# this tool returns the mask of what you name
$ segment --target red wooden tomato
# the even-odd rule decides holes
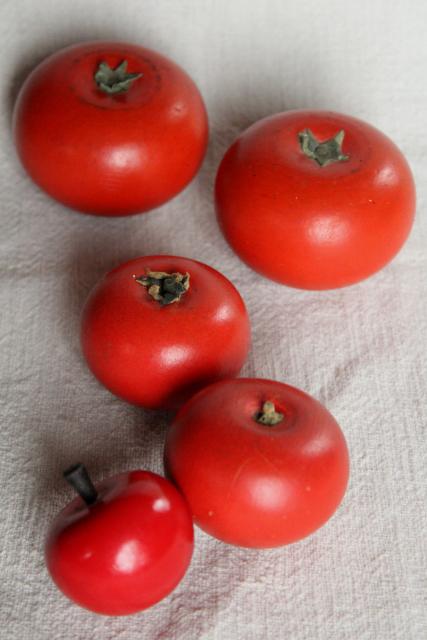
[[[77,465],[66,472],[66,476],[80,494],[56,518],[48,534],[46,545],[46,563],[53,580],[63,593],[78,604],[95,612],[108,615],[127,615],[150,607],[170,593],[183,577],[189,565],[193,549],[193,526],[190,512],[185,501],[171,483],[157,475],[146,471],[134,471],[120,474],[102,482],[94,488],[84,467]]]
[[[219,222],[231,246],[248,265],[269,278],[291,286],[309,289],[325,289],[345,286],[363,279],[380,269],[395,256],[407,238],[413,221],[415,204],[415,189],[413,179],[405,158],[389,138],[371,126],[355,118],[326,111],[289,111],[261,120],[245,131],[228,150],[219,168],[216,184],[216,203]]]
[[[204,264],[189,259],[169,256],[146,256],[131,261],[113,270],[92,291],[84,308],[81,333],[83,352],[94,375],[112,392],[127,401],[148,408],[173,408],[206,384],[220,379],[237,375],[246,358],[250,337],[249,319],[243,302],[235,287],[220,273]]]
[[[343,498],[349,477],[349,460],[345,439],[335,419],[322,405],[304,392],[279,382],[256,379],[238,379],[219,382],[204,389],[181,408],[167,435],[165,453],[166,469],[186,496],[196,523],[207,532],[225,542],[246,547],[273,547],[294,542],[312,533],[332,516]]]
[[[182,69],[162,55],[142,47],[125,43],[96,41],[78,44],[64,49],[49,57],[30,74],[19,95],[14,114],[14,125],[17,150],[23,164],[34,181],[50,195],[65,204],[80,211],[100,215],[120,216],[149,210],[165,202],[184,188],[198,170],[206,149],[208,132],[206,111],[201,97],[195,85]]]

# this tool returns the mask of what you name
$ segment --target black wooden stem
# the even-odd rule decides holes
[[[91,480],[87,470],[83,464],[78,463],[65,470],[63,474],[65,479],[74,489],[80,496],[88,506],[93,504],[97,501],[98,494]]]

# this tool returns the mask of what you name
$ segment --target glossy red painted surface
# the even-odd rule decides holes
[[[345,286],[365,278],[380,269],[393,258],[406,240],[413,222],[415,206],[415,188],[410,169],[403,155],[390,139],[373,127],[355,118],[327,111],[289,111],[266,118],[249,127],[228,150],[219,168],[216,184],[216,203],[218,219],[226,238],[239,256],[250,266],[265,276],[287,285],[310,289],[325,289]],[[297,134],[307,128],[311,129],[318,141],[328,140],[343,129],[345,134],[342,150],[350,159],[322,167],[302,153]]]
[[[115,476],[100,483],[97,487],[99,494],[98,501],[88,508],[80,497],[75,498],[58,516],[51,527],[46,544],[46,563],[52,578],[63,593],[78,604],[95,612],[108,615],[125,615],[137,612],[152,606],[170,593],[183,577],[190,563],[193,549],[193,528],[191,516],[186,502],[171,483],[157,475],[146,471],[133,471]]]
[[[122,265],[106,275],[90,294],[83,312],[81,334],[83,353],[94,375],[113,393],[127,401],[148,408],[174,408],[205,385],[217,380],[237,375],[245,361],[250,341],[250,329],[248,315],[242,299],[233,284],[217,271],[199,262],[185,258],[169,256],[144,256]],[[147,270],[190,273],[190,288],[179,301],[163,307],[149,295],[146,288],[136,282],[134,278],[145,274]]]
[[[300,390],[275,381],[255,379],[224,380],[204,389],[181,408],[167,435],[165,451],[165,468],[185,495],[192,511],[196,524],[210,534],[228,543],[246,547],[274,547],[294,542],[314,532],[332,516],[344,496],[349,476],[349,462],[347,446],[342,431],[333,417],[319,402]],[[255,418],[265,401],[273,401],[277,410],[284,414],[284,421],[274,426],[258,425]]]
[[[18,98],[14,115],[15,140],[21,161],[33,180],[50,195],[69,207],[92,214],[118,216],[146,211],[158,206],[181,191],[197,172],[206,150],[208,131],[206,110],[196,86],[187,74],[172,61],[153,51],[126,43],[97,41],[74,45],[52,55],[34,69],[24,84]],[[106,61],[113,69],[124,60],[128,60],[128,72],[142,72],[142,77],[134,81],[128,92],[112,96],[101,92],[93,79],[99,62]]]

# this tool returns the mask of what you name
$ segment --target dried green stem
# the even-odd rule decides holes
[[[274,426],[280,423],[284,419],[284,414],[276,411],[274,402],[267,401],[263,403],[261,411],[255,415],[254,419],[260,424],[270,426]]]
[[[178,272],[169,273],[165,272],[155,272],[148,269],[146,274],[135,278],[136,282],[147,288],[149,295],[155,300],[159,302],[162,307],[179,301],[189,288],[190,284],[190,275],[187,273],[183,274]]]
[[[344,130],[340,130],[334,137],[322,142],[318,141],[310,129],[305,129],[298,134],[301,151],[309,158],[315,161],[321,167],[338,162],[347,161],[350,157],[342,152],[342,145],[345,134]]]
[[[128,73],[127,68],[128,64],[127,60],[123,60],[115,69],[111,68],[106,62],[101,62],[98,67],[94,75],[94,79],[99,89],[109,95],[115,95],[121,93],[127,92],[135,80],[142,77],[143,73]]]

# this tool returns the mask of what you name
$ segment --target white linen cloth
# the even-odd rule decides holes
[[[426,463],[426,362],[427,326],[426,267],[427,125],[426,40],[427,4],[422,0],[408,2],[320,0],[179,0],[90,0],[3,0],[0,7],[1,92],[0,329],[1,350],[0,529],[0,636],[1,640],[422,640],[427,638]],[[222,271],[241,290],[251,317],[254,343],[242,375],[273,378],[298,386],[325,403],[343,427],[351,453],[351,483],[341,508],[324,528],[300,543],[269,552],[230,548],[197,530],[194,558],[187,576],[171,596],[152,609],[130,618],[100,617],[73,605],[57,591],[44,568],[43,543],[48,524],[73,493],[61,478],[61,469],[78,460],[87,464],[95,480],[123,470],[140,467],[162,472],[162,443],[169,416],[131,408],[105,391],[86,369],[79,348],[79,314],[88,291],[105,271],[134,256],[167,252],[199,259]],[[212,185],[220,158],[237,134],[257,119],[286,108],[329,108],[365,119],[389,135],[409,158],[418,186],[417,220],[407,245],[389,267],[360,285],[329,292],[306,292],[283,287],[260,277],[240,262],[223,239],[214,217]],[[109,38],[139,43],[158,50],[180,63],[199,85],[209,110],[211,133],[209,152],[200,174],[181,195],[149,215],[109,220],[76,214],[48,198],[31,183],[15,158],[10,126],[12,104],[24,76],[45,56],[74,41]]]

